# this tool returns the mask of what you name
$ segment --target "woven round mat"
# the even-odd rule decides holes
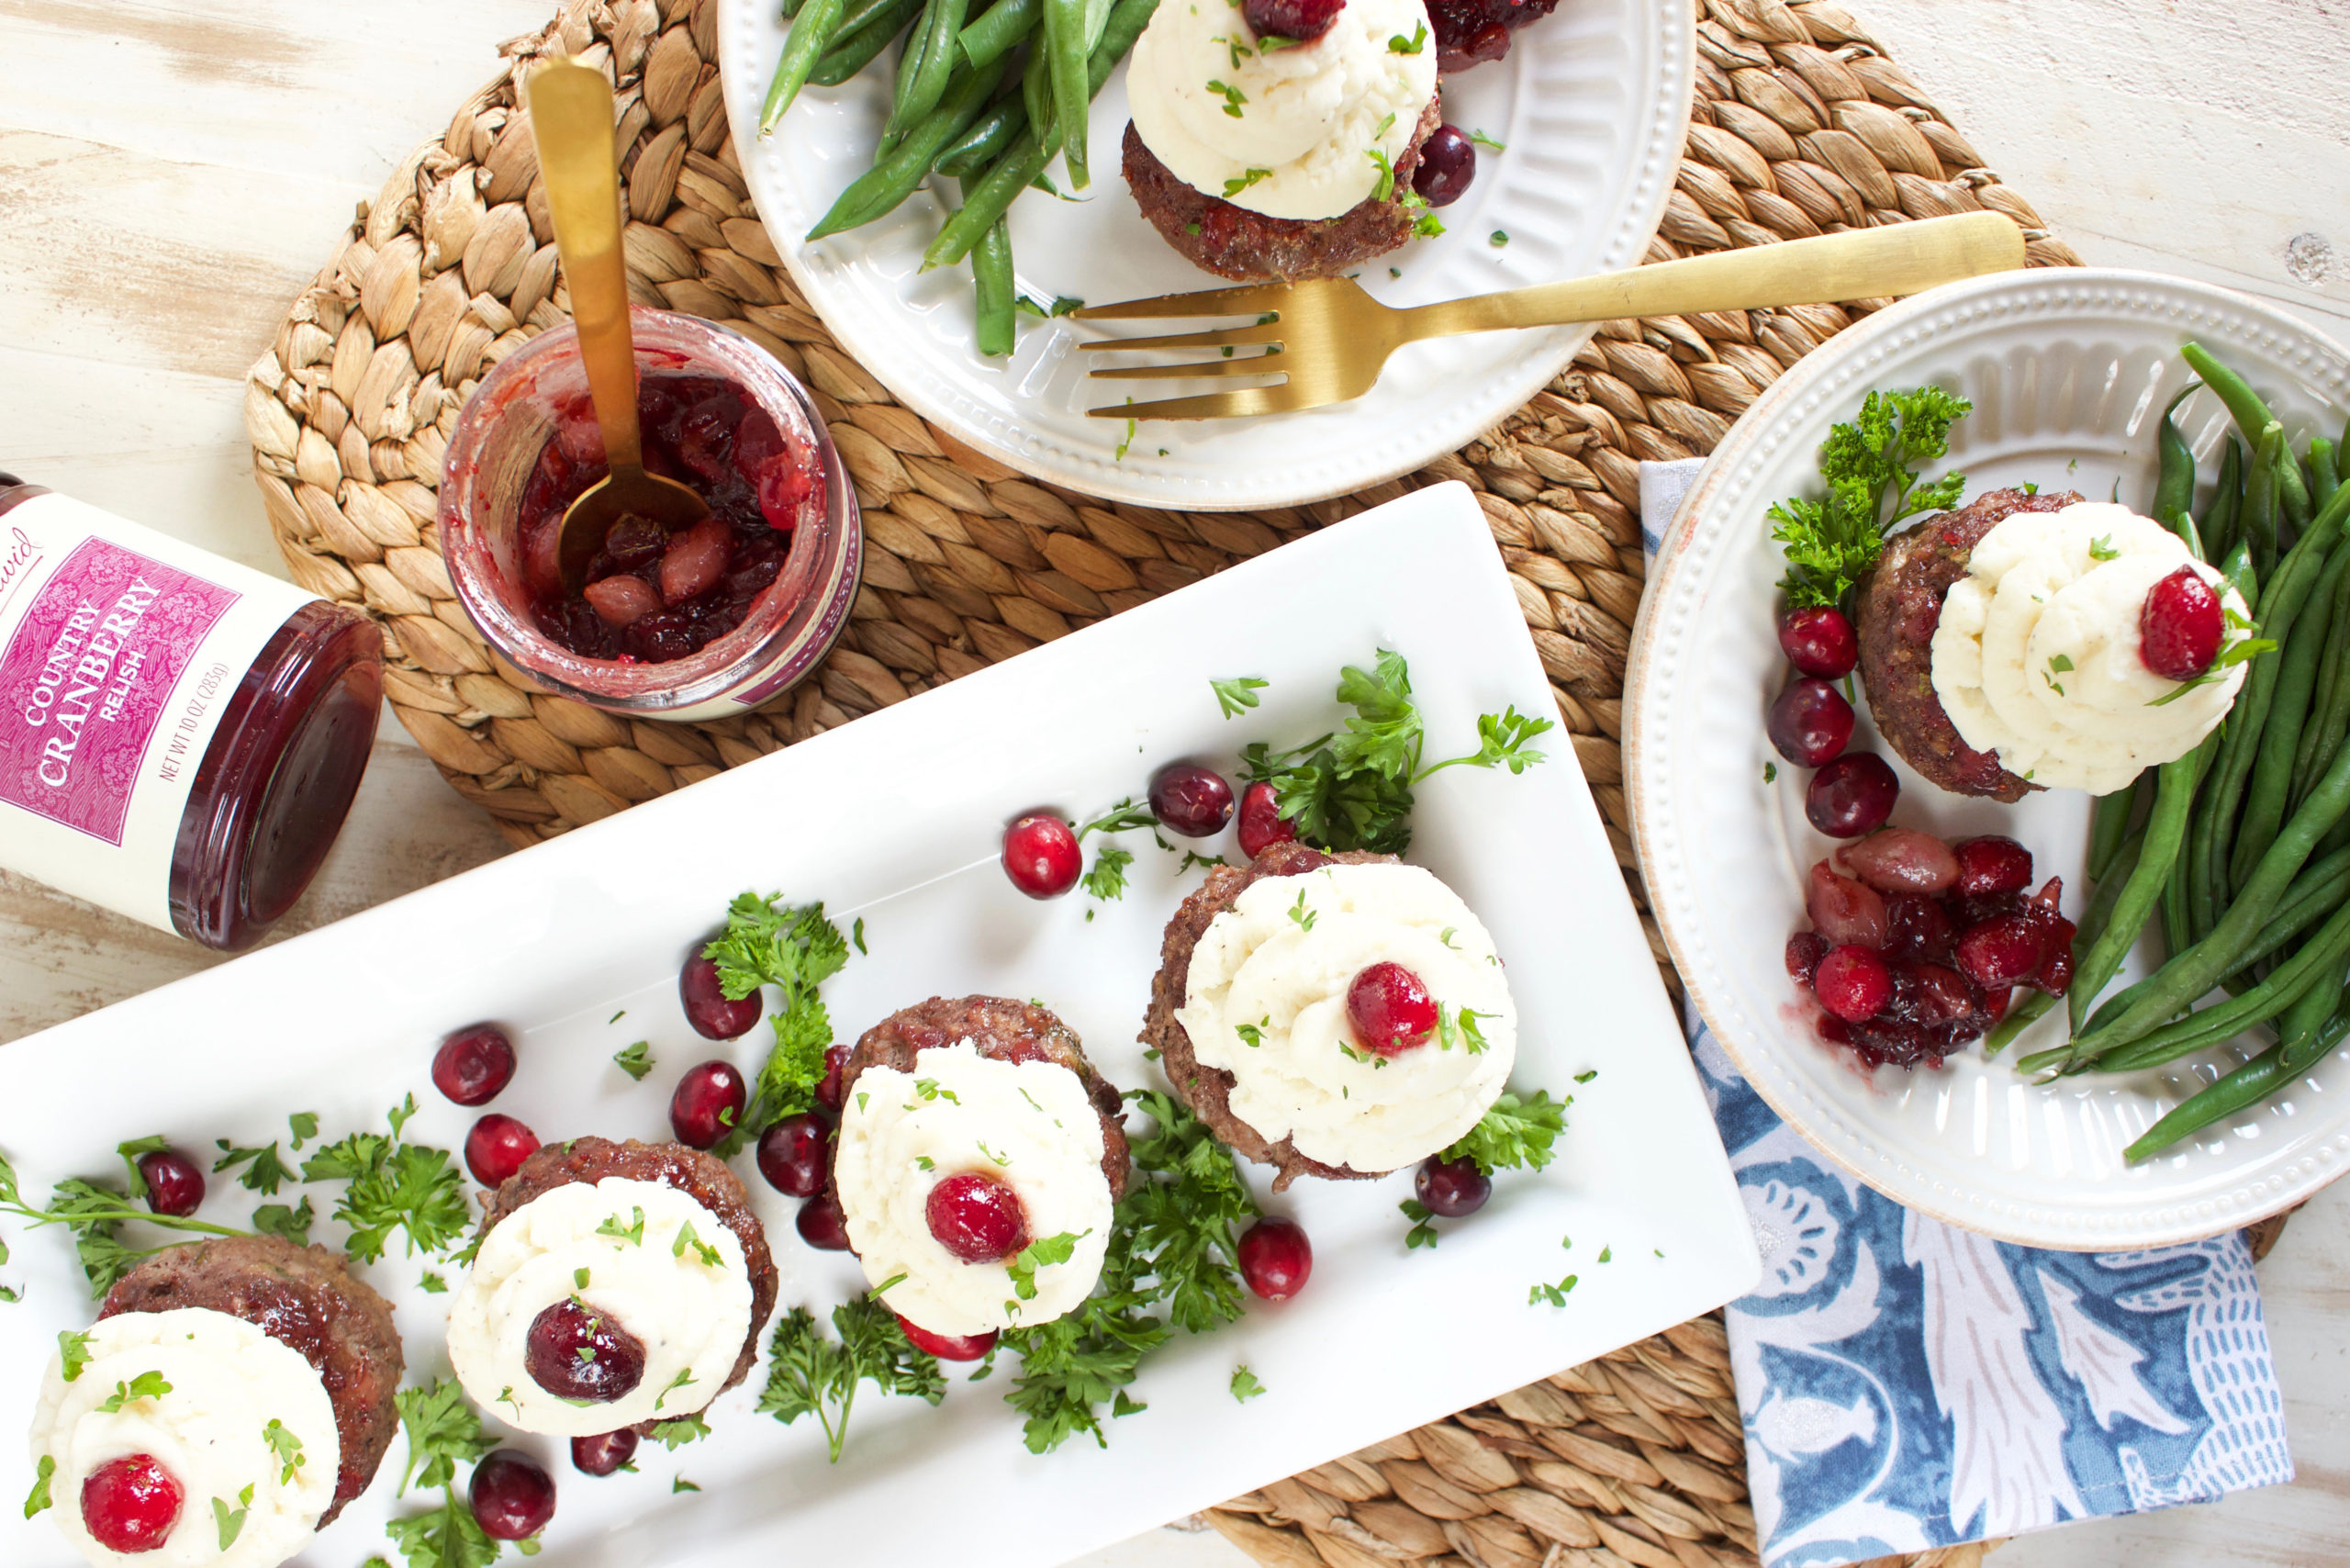
[[[779,265],[734,162],[717,74],[715,0],[571,0],[547,32],[508,45],[509,68],[392,174],[252,372],[245,411],[268,517],[295,578],[315,593],[368,609],[385,627],[388,700],[450,783],[523,846],[742,763],[1160,594],[1426,482],[1457,478],[1477,492],[1636,899],[1618,746],[1624,663],[1642,578],[1636,462],[1706,454],[1763,386],[1877,301],[1608,323],[1549,389],[1484,438],[1409,478],[1337,501],[1258,513],[1180,513],[1107,504],[1024,478],[923,422],[837,348]],[[724,321],[766,345],[809,385],[857,486],[869,547],[853,624],[817,678],[758,713],[692,726],[627,722],[534,690],[486,648],[457,604],[437,548],[434,487],[458,409],[487,366],[565,315],[543,188],[512,81],[523,61],[557,52],[610,70],[619,86],[631,290],[641,303]],[[1229,1503],[1205,1519],[1260,1562],[1289,1568],[1697,1568],[1753,1562],[1756,1540],[1723,1327],[1716,1315]],[[2077,263],[1847,13],[1830,4],[1703,0],[1696,96],[1685,159],[1651,260],[1988,207],[2024,225],[2035,264]],[[1968,1546],[1897,1562],[1972,1565],[1983,1549]]]

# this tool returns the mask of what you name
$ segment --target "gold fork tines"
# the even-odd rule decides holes
[[[1984,211],[1702,255],[1589,277],[1401,309],[1387,307],[1344,277],[1225,288],[1078,309],[1075,318],[1089,321],[1257,315],[1248,325],[1164,336],[1097,339],[1081,346],[1100,353],[1220,349],[1227,358],[1093,369],[1089,376],[1104,380],[1172,380],[1278,375],[1276,385],[1088,410],[1094,417],[1119,419],[1226,418],[1299,410],[1360,397],[1371,389],[1395,349],[1425,338],[1505,329],[1742,309],[1913,294],[1941,284],[2024,265],[2023,234],[2001,213]],[[1232,358],[1235,349],[1262,345],[1265,353]]]

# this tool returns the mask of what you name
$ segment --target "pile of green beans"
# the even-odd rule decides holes
[[[2195,514],[2196,461],[2174,418],[2192,382],[2161,415],[2154,515],[2203,559],[2216,561],[2255,611],[2251,625],[2232,623],[2230,640],[2257,650],[2226,721],[2194,751],[2097,803],[2088,861],[2095,890],[2075,940],[2067,1043],[2021,1058],[2025,1071],[2142,1070],[2221,1043],[2258,1025],[2276,1029],[2277,1045],[2176,1106],[2128,1148],[2130,1160],[2143,1159],[2285,1087],[2350,1036],[2350,494],[2338,462],[2350,441],[2316,437],[2296,456],[2279,422],[2247,382],[2195,343],[2181,354],[2232,419],[2211,499]],[[2168,957],[2156,972],[2098,1003],[2128,951],[2152,924]],[[1989,1038],[1995,1051],[2053,1002],[2035,992]]]
[[[924,252],[923,270],[969,259],[976,285],[978,348],[987,356],[1010,354],[1015,343],[1016,284],[1006,214],[1013,200],[1031,185],[1044,185],[1051,159],[1061,156],[1073,188],[1089,186],[1088,123],[1091,100],[1145,28],[1158,0],[782,0],[790,28],[759,119],[761,135],[772,134],[804,85],[845,83],[902,36],[889,116],[873,162],[808,233],[811,241],[873,222],[893,211],[935,174],[957,179],[964,203]]]

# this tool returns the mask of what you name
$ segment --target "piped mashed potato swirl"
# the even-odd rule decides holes
[[[889,1307],[932,1333],[964,1337],[1052,1321],[1084,1301],[1099,1275],[1112,1227],[1113,1212],[1101,1119],[1077,1073],[1053,1061],[1008,1062],[985,1056],[966,1040],[921,1051],[912,1075],[885,1066],[868,1066],[857,1075],[840,1126],[834,1179],[850,1239],[868,1280]],[[1032,1242],[1067,1234],[1077,1238],[1069,1260],[1035,1268],[1032,1299],[1021,1299],[1008,1262],[967,1262],[948,1251],[929,1230],[928,1194],[940,1181],[968,1170],[1008,1185],[1020,1200]]]
[[[53,1462],[49,1492],[57,1526],[88,1562],[108,1568],[272,1568],[302,1551],[334,1497],[341,1455],[333,1408],[318,1372],[302,1354],[245,1320],[207,1308],[183,1308],[161,1313],[122,1313],[95,1324],[79,1341],[77,1374],[68,1383],[63,1355],[53,1357],[44,1376],[29,1441],[34,1462]],[[80,1500],[86,1478],[115,1459],[150,1454],[178,1481],[185,1495],[178,1521],[159,1549],[134,1554],[116,1552],[94,1540],[84,1523]],[[157,1374],[169,1392],[123,1399],[112,1412],[101,1407],[150,1374]],[[244,1516],[225,1550],[214,1500]]]
[[[1447,1148],[1472,1128],[1505,1087],[1516,1049],[1517,1014],[1490,935],[1460,897],[1427,870],[1401,863],[1335,864],[1299,876],[1260,878],[1209,924],[1190,958],[1184,1004],[1177,1013],[1200,1063],[1233,1073],[1230,1110],[1272,1143],[1287,1137],[1307,1159],[1371,1174],[1399,1169]],[[1390,1058],[1359,1049],[1347,1012],[1348,987],[1363,968],[1393,961],[1415,972],[1452,1020],[1470,1014],[1481,1048],[1457,1022],[1449,1043],[1441,1035]]]
[[[678,1418],[708,1406],[730,1375],[750,1329],[754,1295],[742,1244],[730,1227],[688,1194],[664,1183],[618,1177],[555,1187],[507,1215],[487,1238],[452,1306],[447,1345],[456,1376],[475,1401],[520,1430],[559,1436],[594,1436],[647,1420]],[[575,1297],[643,1342],[646,1358],[639,1384],[619,1400],[576,1403],[542,1388],[528,1371],[527,1340],[532,1323],[544,1309]]]
[[[1223,0],[1163,0],[1132,52],[1126,84],[1135,129],[1153,154],[1181,181],[1208,195],[1280,219],[1319,219],[1343,215],[1372,195],[1382,174],[1374,150],[1391,165],[1403,154],[1437,86],[1437,50],[1421,0],[1348,0],[1327,32],[1305,43],[1267,49],[1254,37],[1237,4]]]
[[[1931,644],[1931,681],[1952,722],[1969,747],[1998,754],[2003,768],[2037,785],[2109,793],[2149,768],[2190,752],[2224,718],[2246,676],[2244,664],[2188,689],[2147,669],[2141,656],[2140,618],[2147,593],[2158,580],[2188,565],[2221,593],[2222,605],[2240,618],[2249,613],[2241,597],[2166,528],[2116,503],[2080,502],[2053,512],[2015,512],[1994,526],[1971,551],[1967,574],[1948,589]]]

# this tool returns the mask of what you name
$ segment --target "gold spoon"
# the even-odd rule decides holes
[[[596,70],[556,62],[540,69],[526,84],[525,95],[577,339],[610,472],[569,505],[557,535],[560,577],[566,593],[578,593],[612,526],[629,515],[647,520],[674,533],[709,516],[708,503],[689,487],[645,471],[643,459],[616,162],[614,103],[610,86]]]

